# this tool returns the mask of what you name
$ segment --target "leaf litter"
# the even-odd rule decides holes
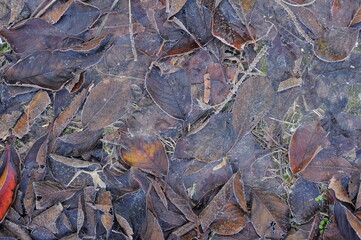
[[[361,10],[357,1],[220,0],[216,1],[178,0],[78,1],[0,1],[0,237],[12,239],[302,239],[361,239],[361,190],[360,185],[361,133],[360,48],[358,44]]]

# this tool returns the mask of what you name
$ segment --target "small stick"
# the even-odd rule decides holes
[[[233,97],[237,92],[242,83],[244,82],[254,69],[263,56],[265,55],[269,48],[267,45],[264,45],[253,61],[250,65],[248,69],[244,72],[244,74],[231,91],[227,96],[225,100],[221,103],[217,109],[214,114],[217,114],[221,112],[224,107]],[[237,69],[236,76],[238,76],[239,72]]]
[[[133,28],[132,17],[131,4],[131,0],[128,0],[129,16],[129,28],[130,40],[132,52],[134,57],[134,61],[137,61],[137,53],[135,47],[134,33]]]
[[[31,17],[37,18],[41,17],[46,11],[48,9],[58,0],[53,0],[50,2],[41,10],[34,16]]]

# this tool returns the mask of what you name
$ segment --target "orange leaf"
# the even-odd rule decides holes
[[[157,138],[151,137],[141,137],[127,136],[123,136],[122,141],[123,148],[121,150],[121,154],[122,158],[125,162],[131,166],[139,168],[147,172],[149,172],[157,176],[164,175],[168,172],[168,160],[163,146],[161,142]]]
[[[15,166],[14,161],[18,161],[18,155],[13,147],[9,145],[7,145],[5,150],[0,160],[1,164],[0,171],[1,171],[0,180],[0,222],[2,222],[8,211],[8,210],[12,203],[15,196],[16,189],[18,184],[18,172]]]

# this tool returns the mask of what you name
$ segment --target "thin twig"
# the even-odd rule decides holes
[[[131,47],[134,58],[134,61],[137,61],[137,54],[135,46],[134,33],[133,28],[132,17],[131,4],[131,0],[128,0],[129,16],[129,31]]]
[[[108,19],[109,14],[114,8],[119,1],[120,0],[115,0],[112,5],[109,11],[106,15],[99,27],[95,35],[95,38],[99,37],[99,36],[105,25]]]
[[[300,24],[295,15],[289,7],[290,6],[287,6],[283,0],[275,0],[275,2],[281,6],[287,13],[290,17],[296,28],[296,29],[300,34],[308,43],[313,44],[313,41],[302,28]]]
[[[242,83],[243,83],[255,68],[258,63],[264,55],[265,55],[269,48],[267,45],[264,45],[253,61],[250,65],[248,69],[246,70],[241,78],[236,84],[229,94],[228,94],[226,98],[220,105],[215,112],[215,114],[217,114],[222,111],[222,110],[226,104],[230,101],[237,92]],[[240,71],[238,69],[236,75],[237,77]]]
[[[34,16],[32,17],[37,18],[38,18],[42,16],[45,12],[45,11],[51,7],[56,1],[57,3],[57,0],[53,0],[50,2],[41,10]]]

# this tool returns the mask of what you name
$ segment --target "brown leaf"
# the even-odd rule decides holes
[[[332,177],[329,184],[328,188],[333,190],[335,194],[335,197],[339,200],[343,202],[346,202],[352,205],[354,205],[353,204],[347,193],[342,184],[340,180],[338,180],[334,177]]]
[[[104,77],[100,83],[96,85],[85,102],[82,114],[82,123],[84,127],[94,131],[102,128],[107,126],[111,124],[120,118],[125,112],[127,103],[129,102],[131,93],[129,88],[130,84],[128,83],[127,79],[120,77],[109,77]]]
[[[34,182],[33,185],[36,201],[36,208],[39,209],[45,209],[57,203],[60,203],[70,198],[75,194],[75,190],[69,189],[64,189],[62,186],[55,182],[46,181],[42,181],[40,182]]]
[[[56,221],[59,217],[63,210],[63,207],[61,203],[59,203],[44,211],[35,217],[31,223],[31,226],[34,227],[36,226],[43,227],[49,230],[54,234],[56,234],[58,231],[56,224]]]
[[[14,135],[21,139],[23,136],[29,132],[30,128],[34,123],[36,118],[42,113],[51,102],[51,100],[47,92],[40,90],[35,95],[29,103],[27,107],[25,108],[24,112],[19,119],[13,128],[13,131]]]
[[[259,235],[268,238],[273,238],[278,239],[283,238],[286,234],[290,226],[288,216],[289,218],[289,209],[287,205],[283,199],[272,193],[261,190],[253,189],[253,198],[251,215],[251,219]]]
[[[54,24],[58,22],[66,11],[67,11],[69,7],[73,2],[74,1],[65,1],[67,2],[56,1],[42,16],[41,14],[41,19],[43,19],[49,23],[52,24]],[[32,14],[35,15],[35,12]]]
[[[212,34],[224,43],[239,50],[243,49],[244,45],[248,42],[252,40],[251,33],[248,32],[246,27],[243,23],[241,19],[238,17],[236,12],[229,2],[227,0],[223,0],[218,6],[215,10],[213,14],[212,27]]]
[[[100,15],[100,10],[96,7],[87,3],[80,1],[71,1],[72,3],[66,10],[63,14],[60,20],[53,25],[56,27],[71,35],[77,35],[85,31],[97,20]]]
[[[54,121],[53,128],[53,134],[55,138],[61,135],[61,134],[66,127],[67,127],[71,120],[78,111],[85,99],[88,92],[88,89],[84,89],[76,95],[73,99],[68,106],[65,107],[65,108]],[[52,144],[55,144],[55,140],[54,143]]]
[[[3,139],[10,135],[9,129],[13,127],[15,122],[16,122],[21,115],[22,113],[19,111],[12,111],[9,113],[4,113],[0,115],[0,138]]]
[[[147,221],[147,225],[146,229],[142,235],[142,238],[152,240],[152,239],[157,240],[164,240],[163,232],[158,222],[158,221],[152,213],[148,210],[147,213],[147,218],[146,223]]]
[[[337,156],[333,149],[324,149],[315,156],[305,169],[299,172],[300,175],[309,180],[317,182],[328,181],[334,176],[339,177],[350,174],[351,172],[356,170],[346,159],[340,156]]]
[[[334,28],[327,29],[316,39],[314,47],[314,52],[316,56],[322,60],[330,62],[338,61],[342,61],[346,59],[350,55],[352,50],[355,46],[358,39],[358,34],[359,30],[358,29],[342,27]]]
[[[201,200],[207,193],[224,184],[228,181],[232,174],[231,166],[225,158],[221,160],[208,163],[203,167],[194,172],[185,174],[182,178],[186,188],[187,188],[188,194],[191,199],[197,202]],[[224,165],[220,165],[225,161],[227,163]]]
[[[154,65],[149,72],[146,77],[146,87],[148,92],[154,101],[161,109],[174,118],[181,119],[185,120],[191,110],[192,99],[191,98],[191,84],[186,76],[186,72],[181,69],[173,73],[167,74],[162,74],[159,68]]]
[[[234,183],[235,180],[239,174],[234,174],[228,181],[221,189],[208,205],[202,211],[199,216],[199,220],[201,224],[203,231],[206,231],[209,227],[218,217],[218,216],[222,214],[222,210],[227,204],[230,200],[233,195]],[[240,221],[239,219],[238,224],[244,226],[244,222]]]
[[[170,2],[169,4],[170,6],[168,14],[168,18],[172,17],[174,15],[180,11],[187,1],[188,0],[171,0],[168,2]]]
[[[216,219],[214,220],[210,226],[210,229],[214,232],[221,235],[232,235],[237,233],[241,231],[245,226],[245,218],[244,213],[239,206],[239,205],[232,201],[228,201],[224,206],[220,213],[221,214],[218,214]]]
[[[98,46],[90,51],[58,50],[53,51],[46,50],[38,51],[20,60],[6,70],[4,74],[4,79],[8,84],[37,86],[41,88],[53,90],[58,90],[67,82],[74,77],[77,70],[87,68],[97,63],[102,57],[104,49],[109,41],[109,37],[103,37],[102,40]]]
[[[327,134],[321,126],[319,121],[315,121],[307,124],[302,125],[298,127],[292,136],[290,143],[289,152],[289,161],[290,167],[293,173],[296,173],[304,169],[308,165],[318,152],[328,144]]]
[[[18,176],[19,174],[17,165],[19,164],[19,156],[15,149],[10,145],[6,145],[6,148],[2,155],[0,159],[0,222],[2,222],[6,215],[12,203],[15,198],[16,191],[19,180]]]
[[[43,20],[38,18],[34,18],[26,21],[20,25],[9,29],[4,28],[0,30],[0,34],[10,45],[13,50],[17,53],[24,57],[37,51],[44,50],[54,50],[65,47],[68,43],[67,42],[68,35],[64,32],[55,27]],[[25,43],[32,43],[30,44],[23,44]]]
[[[222,113],[211,117],[206,125],[202,129],[195,133],[182,138],[177,142],[174,154],[174,158],[191,158],[195,157],[200,160],[208,162],[218,160],[224,157],[233,145],[236,138],[236,134],[231,123],[231,118],[230,114],[226,113]]]
[[[334,216],[336,220],[337,226],[342,236],[346,239],[361,239],[361,224],[359,219],[346,207],[340,202],[336,200],[334,207]]]
[[[353,17],[349,25],[352,26],[357,24],[361,22],[361,7],[359,7]]]
[[[105,191],[105,192],[99,194],[98,199],[97,197],[96,205],[92,207],[94,207],[94,209],[100,210],[102,213],[101,218],[101,222],[107,232],[106,236],[109,237],[111,230],[113,226],[114,217],[112,213],[112,201],[111,194],[109,191]]]
[[[154,137],[134,136],[123,136],[121,140],[122,147],[120,151],[122,159],[128,164],[133,167],[137,167],[147,172],[149,172],[157,176],[166,175],[168,171],[168,159],[165,153],[165,150],[162,144],[158,139]]]
[[[242,84],[237,94],[233,108],[232,114],[233,118],[233,125],[238,135],[239,140],[256,125],[261,119],[270,109],[273,104],[275,93],[268,78],[262,77],[250,77],[246,82]]]

